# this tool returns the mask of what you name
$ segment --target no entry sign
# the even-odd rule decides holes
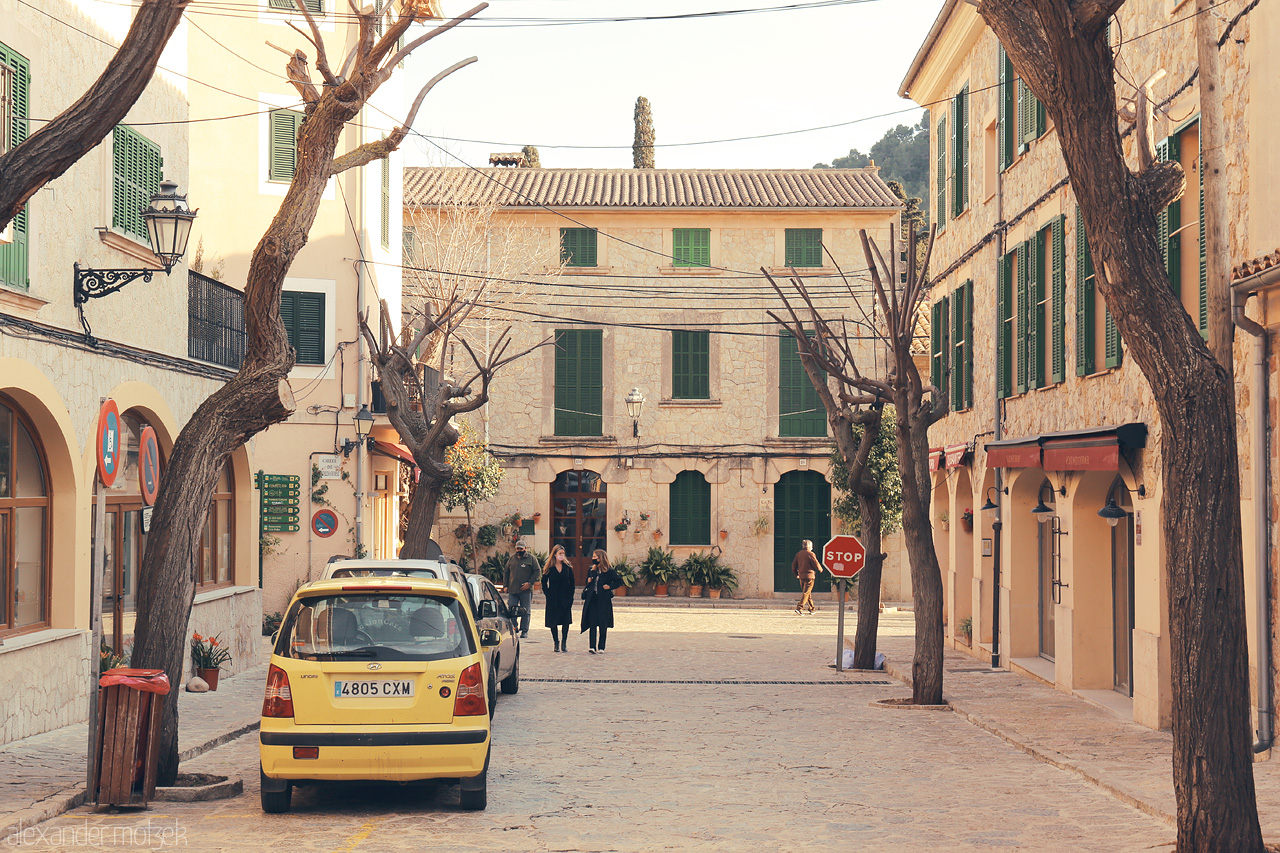
[[[833,577],[846,579],[854,577],[865,564],[865,546],[853,535],[840,535],[831,538],[824,547],[822,553],[822,562]]]

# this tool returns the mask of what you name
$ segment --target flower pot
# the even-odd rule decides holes
[[[626,596],[627,592],[627,587],[623,586],[619,586],[613,590],[615,596]]]
[[[709,598],[714,599],[719,599],[721,595],[721,589],[717,588],[710,588],[708,592]]]
[[[961,526],[964,532],[972,532],[973,527],[972,520],[968,520],[961,518]]]
[[[197,673],[209,686],[211,692],[217,690],[220,668],[212,668],[210,669],[198,669]]]
[[[703,587],[702,585],[690,584],[687,593],[688,597],[701,597]]]
[[[655,584],[655,596],[662,597],[668,597],[668,584],[663,583]]]

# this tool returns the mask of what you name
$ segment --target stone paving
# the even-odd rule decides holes
[[[812,617],[780,610],[619,607],[607,655],[588,656],[584,636],[571,635],[568,654],[553,654],[546,629],[535,628],[524,647],[522,690],[499,700],[486,812],[459,812],[456,786],[443,784],[299,790],[290,815],[264,816],[258,806],[256,737],[245,736],[185,763],[184,770],[242,775],[246,793],[232,800],[197,804],[157,803],[149,812],[96,813],[85,806],[0,843],[41,849],[72,849],[84,840],[113,838],[116,847],[164,837],[195,850],[678,850],[956,850],[987,849],[1125,851],[1172,848],[1174,833],[1167,824],[1116,799],[1080,776],[1041,761],[953,712],[885,708],[875,700],[907,695],[903,685],[880,673],[836,673],[833,668],[836,615],[831,605]],[[910,660],[911,613],[886,613],[882,618],[882,648],[898,663]],[[1057,722],[1043,718],[1040,726],[1027,726],[1030,740]],[[1069,714],[1087,704],[1063,695]],[[962,689],[965,673],[947,674]]]

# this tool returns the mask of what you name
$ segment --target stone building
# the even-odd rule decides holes
[[[766,312],[782,305],[760,269],[783,278],[794,265],[827,315],[847,319],[871,366],[878,352],[864,326],[873,315],[858,231],[863,228],[884,247],[900,207],[875,170],[632,170],[411,168],[405,174],[406,226],[443,204],[495,205],[494,220],[515,240],[543,251],[551,260],[503,275],[493,286],[494,316],[513,326],[513,352],[546,339],[550,343],[500,373],[480,422],[506,472],[498,498],[484,506],[478,524],[519,513],[536,551],[563,544],[581,579],[595,547],[636,564],[653,545],[671,549],[678,561],[698,551],[714,551],[740,575],[740,595],[768,596],[797,589],[789,564],[804,537],[822,544],[831,532],[826,415],[798,360],[796,344]],[[452,518],[442,517],[436,528],[441,545],[456,554]],[[895,555],[886,571],[896,590],[902,563]],[[627,397],[645,399],[638,418],[628,414]]]
[[[1162,540],[1161,425],[1148,387],[1096,292],[1089,252],[1054,130],[1032,92],[1018,80],[997,39],[970,4],[947,0],[900,87],[900,94],[930,109],[933,164],[931,200],[939,230],[934,260],[932,375],[953,410],[933,430],[935,540],[945,578],[947,635],[955,647],[987,661],[998,639],[999,665],[1038,677],[1156,729],[1169,725],[1171,704],[1166,560]],[[1199,111],[1192,3],[1163,1],[1124,4],[1110,32],[1124,40],[1121,97],[1159,68],[1169,72],[1156,91],[1158,156],[1179,159],[1188,176],[1188,193],[1160,216],[1168,271],[1192,322],[1206,328],[1198,191]],[[1236,342],[1246,580],[1253,675],[1270,681],[1274,607],[1266,588],[1276,569],[1276,484],[1275,397],[1264,381],[1277,367],[1265,350],[1277,320],[1271,263],[1264,261],[1240,270],[1244,291],[1262,293],[1246,313],[1261,324],[1261,338],[1238,332]],[[1227,124],[1231,254],[1236,259],[1257,257],[1280,245],[1271,133],[1270,86],[1277,76],[1277,12],[1255,4],[1229,3],[1220,10],[1234,31],[1221,50]],[[1262,716],[1272,712],[1263,690]],[[1126,150],[1136,163],[1131,135]]]

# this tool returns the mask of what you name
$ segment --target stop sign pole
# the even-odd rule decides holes
[[[838,535],[828,540],[822,551],[822,564],[839,581],[838,600],[838,615],[836,661],[836,672],[843,672],[843,654],[845,599],[848,579],[853,578],[865,564],[865,548],[857,537],[850,535]]]

